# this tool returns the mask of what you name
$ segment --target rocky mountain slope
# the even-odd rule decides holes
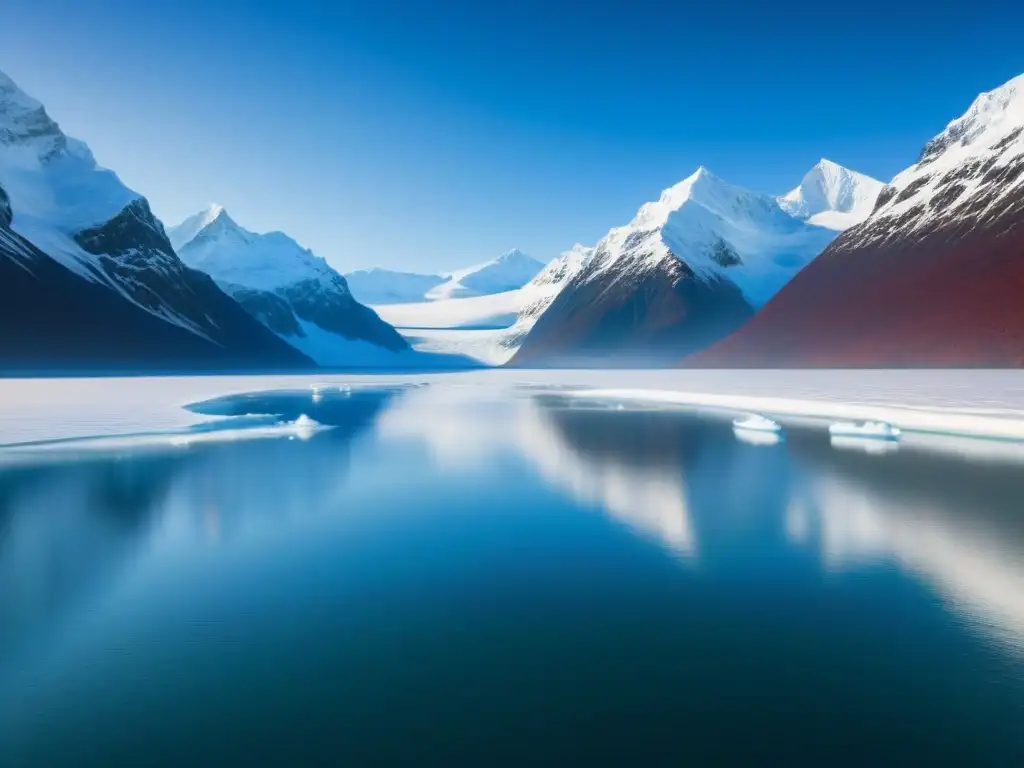
[[[976,98],[967,111],[924,146],[917,161],[884,188],[868,221],[848,230],[774,298],[747,326],[715,347],[691,359],[688,364],[712,366],[935,366],[1021,366],[1024,360],[1024,220],[1024,74]]]
[[[405,340],[373,311],[354,299],[344,278],[324,261],[281,232],[258,234],[239,226],[221,206],[214,205],[169,230],[169,235],[182,261],[194,268],[208,274],[255,318],[281,338],[322,365],[338,366],[361,365],[377,366],[394,363],[396,354],[409,349]]]
[[[820,252],[836,235],[835,230],[809,221],[835,205],[845,205],[850,196],[831,187],[848,178],[820,165],[824,202],[807,194],[819,211],[804,203],[803,195],[794,195],[798,212],[787,212],[776,199],[728,184],[704,168],[664,192],[656,202],[644,204],[629,224],[610,230],[528,328],[512,361],[516,364],[654,364],[708,346],[736,329]],[[816,172],[813,168],[804,181],[813,180]]]
[[[145,199],[123,185],[112,171],[99,167],[85,143],[67,137],[39,103],[21,91],[11,79],[0,72],[0,269],[6,277],[0,284],[0,368],[39,371],[83,369],[94,370],[265,368],[311,367],[313,362],[269,333],[205,275],[186,267],[177,257]]]

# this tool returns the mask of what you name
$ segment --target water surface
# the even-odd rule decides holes
[[[12,766],[262,764],[574,765],[635,764],[1023,764],[1024,741],[1024,469],[1011,452],[974,441],[914,441],[887,453],[859,443],[832,445],[822,428],[793,429],[778,446],[737,439],[727,419],[566,398],[537,388],[494,396],[441,386],[377,389],[344,387],[254,393],[195,406],[216,423],[194,432],[207,439],[71,445],[58,451],[4,453],[0,475],[0,764]],[[326,428],[294,428],[303,414]]]

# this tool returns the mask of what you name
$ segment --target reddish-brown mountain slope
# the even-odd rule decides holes
[[[965,366],[1016,367],[1024,362],[1024,78],[1019,77],[977,99],[968,111],[925,147],[917,164],[898,175],[882,194],[870,219],[842,235],[780,292],[746,325],[713,347],[686,359],[684,365],[708,367],[954,367]]]

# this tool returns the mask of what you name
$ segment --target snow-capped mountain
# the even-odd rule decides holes
[[[185,267],[176,255],[144,197],[124,186],[114,172],[98,166],[87,145],[65,135],[39,102],[24,94],[10,78],[0,72],[0,187],[3,191],[0,220],[0,267],[6,278],[0,285],[2,367],[35,369],[193,367],[289,367],[311,365],[311,361],[266,331],[206,276]]]
[[[381,316],[400,330],[416,349],[435,353],[456,354],[490,365],[502,364],[512,356],[536,319],[548,306],[568,279],[578,271],[593,249],[577,245],[542,269],[534,278],[521,287],[500,292],[465,297],[380,305],[375,307]]]
[[[701,349],[736,329],[820,252],[837,233],[785,211],[775,198],[730,185],[702,167],[683,181],[665,190],[657,201],[643,205],[629,224],[610,230],[538,318],[512,361],[523,364],[557,358],[621,363],[658,360],[667,356]]]
[[[371,306],[451,300],[503,293],[524,287],[545,265],[515,248],[495,259],[456,271],[440,274],[419,274],[380,269],[374,269],[351,272],[345,275],[352,293],[358,300]]]
[[[509,358],[517,351],[539,318],[549,308],[563,288],[582,271],[594,256],[595,248],[576,243],[572,248],[553,260],[522,289],[523,300],[514,323],[501,337],[500,345]]]
[[[869,219],[841,236],[737,334],[692,361],[704,365],[883,366],[1019,366],[1024,364],[1024,259],[1024,78],[1023,74],[996,89],[978,96],[967,111],[926,144],[916,163],[896,176],[883,190]]]
[[[344,276],[354,297],[362,303],[369,305],[386,305],[419,302],[425,301],[428,291],[447,281],[447,277],[439,274],[435,275],[402,272],[377,268],[347,272]]]
[[[798,186],[785,195],[777,199],[781,207],[789,213],[816,225],[842,231],[863,221],[871,214],[884,183],[862,174],[849,170],[826,159],[821,159],[803,178]]]
[[[516,248],[493,260],[450,273],[445,282],[429,290],[425,297],[430,300],[436,300],[495,294],[517,289],[529,282],[545,265]]]
[[[394,361],[395,354],[409,348],[404,339],[374,312],[354,299],[344,278],[323,260],[281,232],[258,234],[239,226],[221,206],[213,205],[169,230],[169,236],[183,262],[209,275],[254,317],[287,342],[321,364],[334,366],[387,364]]]

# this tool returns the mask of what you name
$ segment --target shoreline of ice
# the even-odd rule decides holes
[[[792,417],[825,421],[874,422],[887,423],[903,431],[1001,440],[1024,441],[1024,412],[997,416],[979,412],[975,409],[958,410],[954,408],[896,404],[881,405],[808,398],[790,398],[631,388],[588,389],[565,392],[567,396],[602,399],[629,400],[642,403],[678,406],[695,410],[709,410],[730,413],[764,413],[774,418]]]
[[[422,384],[449,389],[459,397],[475,397],[485,393],[512,396],[546,391],[570,396],[597,397],[724,412],[731,416],[754,412],[784,419],[886,421],[909,431],[1016,441],[1024,440],[1024,371],[745,371],[741,377],[736,371],[644,370],[574,370],[492,369],[441,373],[317,373],[306,375],[232,375],[98,378],[0,379],[0,445],[75,438],[120,436],[185,430],[211,418],[186,410],[188,404],[224,396],[276,389],[351,388]]]

